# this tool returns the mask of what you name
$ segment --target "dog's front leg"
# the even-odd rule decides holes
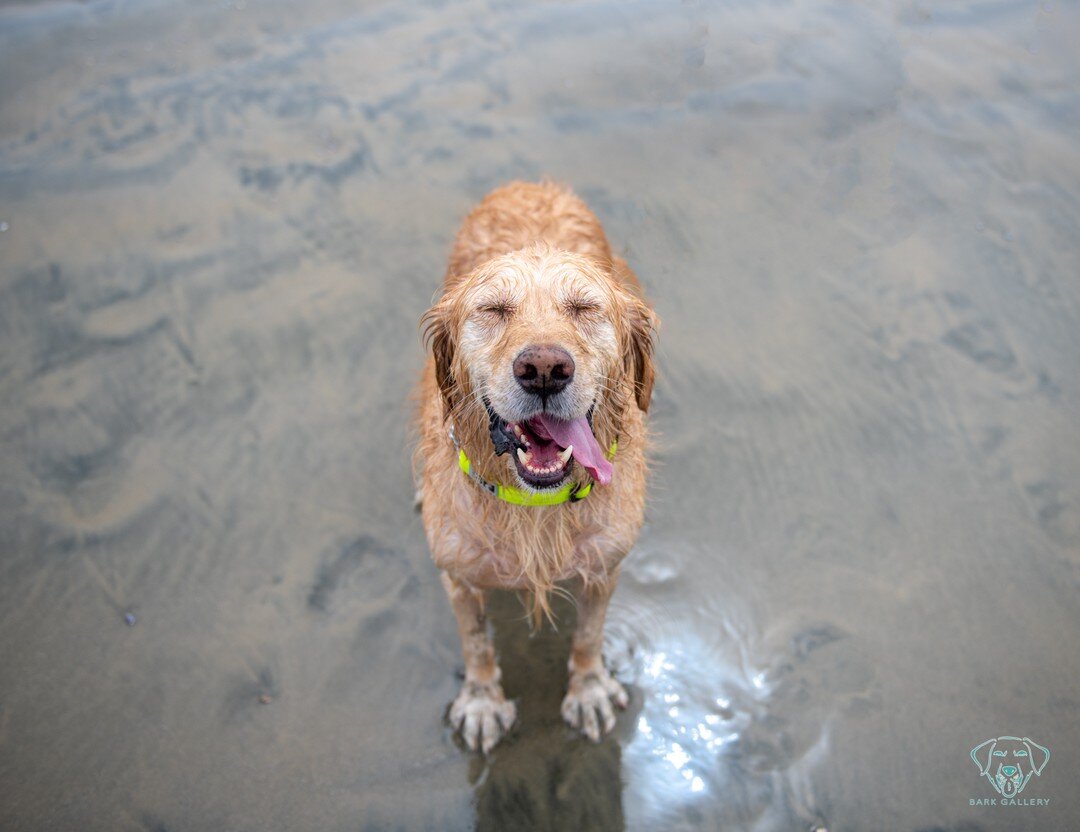
[[[595,743],[615,726],[615,714],[611,703],[625,709],[629,700],[626,692],[604,666],[602,656],[604,618],[615,583],[614,578],[602,584],[577,589],[576,593],[578,613],[577,625],[573,638],[569,666],[570,675],[568,692],[562,703],[561,713],[565,721],[575,728],[580,730]]]
[[[442,580],[457,620],[465,664],[465,681],[461,691],[451,706],[449,716],[454,729],[460,731],[463,739],[470,749],[488,753],[513,725],[516,717],[516,708],[513,702],[506,699],[499,682],[501,674],[496,662],[494,647],[488,634],[483,606],[483,592],[455,580],[443,571]]]

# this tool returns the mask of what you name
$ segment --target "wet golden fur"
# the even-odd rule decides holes
[[[610,582],[638,534],[644,510],[647,437],[645,419],[653,383],[652,341],[657,319],[642,297],[639,283],[624,261],[614,256],[599,221],[579,198],[561,185],[514,182],[489,194],[466,219],[453,246],[442,294],[422,320],[431,353],[419,387],[419,438],[416,463],[424,523],[434,561],[456,584],[478,590],[502,588],[531,592],[537,615],[548,610],[548,595],[559,581],[578,576],[586,587]],[[532,342],[565,344],[577,362],[575,382],[583,397],[595,396],[594,433],[603,449],[619,440],[612,483],[595,486],[586,500],[549,507],[522,507],[499,501],[462,474],[448,430],[451,425],[476,471],[489,481],[522,488],[509,456],[494,456],[482,394],[506,417],[498,403],[512,400],[514,380],[509,368],[519,349]],[[589,475],[575,462],[573,478],[585,483]]]

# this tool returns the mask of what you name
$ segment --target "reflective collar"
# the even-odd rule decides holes
[[[449,430],[449,435],[458,451],[458,461],[460,469],[482,488],[494,496],[510,504],[526,506],[546,506],[557,505],[568,502],[577,502],[586,498],[591,492],[593,485],[592,481],[583,485],[571,481],[556,490],[536,492],[524,490],[487,481],[474,471],[471,463],[458,441],[452,425]],[[617,440],[612,443],[608,453],[609,459],[613,459],[616,453],[618,444]]]

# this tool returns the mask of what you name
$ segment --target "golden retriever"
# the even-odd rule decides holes
[[[647,435],[645,421],[653,384],[653,335],[658,322],[627,263],[613,255],[599,220],[571,190],[551,183],[513,182],[489,194],[468,216],[456,238],[440,298],[422,319],[431,356],[419,385],[419,439],[416,461],[422,517],[429,545],[456,616],[465,660],[465,683],[450,709],[450,721],[470,749],[489,752],[513,724],[517,709],[505,698],[484,612],[484,591],[496,588],[527,591],[536,623],[550,613],[549,593],[564,581],[576,598],[578,617],[569,664],[569,689],[561,707],[564,719],[595,742],[615,725],[614,705],[626,707],[628,695],[605,667],[601,655],[604,619],[621,563],[635,541],[644,515]]]

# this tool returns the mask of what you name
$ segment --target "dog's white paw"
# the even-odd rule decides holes
[[[614,727],[616,719],[612,703],[621,708],[627,707],[629,698],[624,688],[610,674],[605,668],[600,670],[586,673],[572,673],[567,694],[562,703],[561,712],[564,719],[570,726],[581,731],[593,742],[597,742]]]
[[[463,740],[470,750],[480,750],[486,755],[511,728],[516,718],[516,706],[512,701],[508,701],[498,683],[481,684],[467,681],[450,708],[449,719],[454,729],[460,732]]]

